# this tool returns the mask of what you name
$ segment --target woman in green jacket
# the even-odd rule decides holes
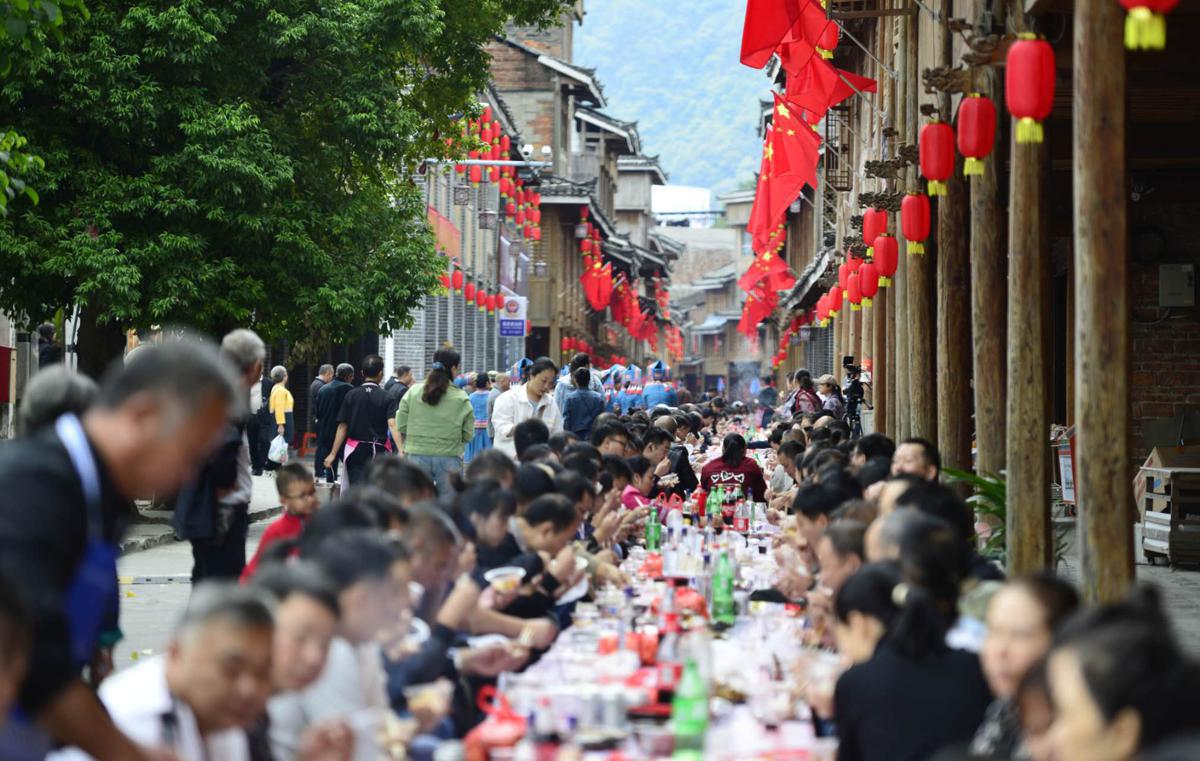
[[[411,462],[419,467],[433,479],[441,495],[450,495],[453,491],[450,473],[461,473],[465,446],[474,437],[474,414],[467,394],[453,384],[453,378],[458,371],[460,354],[449,347],[435,352],[430,369],[423,382],[416,385],[404,394],[396,415],[396,427],[401,439],[400,446]]]

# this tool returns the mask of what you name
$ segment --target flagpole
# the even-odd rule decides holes
[[[858,46],[863,52],[875,62],[893,79],[897,79],[897,73],[886,64],[874,55],[871,50],[850,33],[842,22],[837,19],[832,19],[840,28],[842,33]]]

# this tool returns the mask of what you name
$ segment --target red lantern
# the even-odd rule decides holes
[[[840,265],[838,269],[838,285],[844,289],[847,287],[850,270],[849,263],[850,255],[847,251],[847,261]]]
[[[496,183],[500,182],[500,174],[499,167],[493,166],[488,169],[489,177],[489,182]]]
[[[449,291],[451,284],[450,276],[444,272],[439,278],[441,285],[444,290]]]
[[[532,232],[532,239],[536,242],[540,242],[542,236],[540,227],[533,227]]]
[[[858,273],[859,277],[859,285],[862,297],[862,303],[863,307],[870,307],[874,298],[878,292],[879,286],[879,273],[878,266],[873,262],[867,262],[863,264]]]
[[[1049,43],[1033,34],[1022,32],[1019,39],[1011,45],[1007,53],[1005,97],[1008,110],[1018,121],[1016,132],[1016,143],[1041,143],[1043,139],[1042,123],[1049,115],[1053,106],[1055,87],[1055,55]]]
[[[828,314],[828,294],[824,294],[818,298],[816,309],[817,320],[822,327],[827,326]]]
[[[511,146],[511,138],[507,135],[501,135],[499,139],[499,144],[502,154],[506,155],[510,152]]]
[[[514,219],[516,226],[521,227],[525,224],[525,214],[524,210],[518,207],[515,214]]]
[[[885,209],[869,208],[864,212],[862,226],[864,243],[867,247],[867,256],[872,254],[871,247],[876,237],[881,233],[887,231],[888,221],[888,214]]]
[[[482,122],[490,121],[493,116],[493,110],[491,106],[484,106],[480,120]]]
[[[505,211],[506,215],[510,217],[514,217],[517,213],[517,208],[515,202],[509,200],[505,207]]]
[[[481,127],[480,134],[480,138],[483,143],[487,144],[491,142],[491,122],[485,122]]]
[[[848,270],[848,274],[852,274],[857,273],[864,261],[863,259],[851,255],[847,260]]]
[[[850,302],[852,311],[861,311],[861,306],[862,296],[859,283],[859,276],[857,272],[853,272],[848,278],[847,299]]]
[[[898,265],[898,244],[896,239],[885,232],[876,238],[874,249],[874,262],[878,272],[881,287],[888,287],[891,283],[891,278],[895,275]]]
[[[844,290],[838,286],[833,286],[830,291],[830,314],[836,318],[841,311],[843,304]]]
[[[833,57],[833,51],[837,47],[840,37],[840,26],[835,22],[831,21],[826,24],[824,29],[819,36],[815,47],[817,51],[822,58],[829,59]]]
[[[479,165],[471,165],[469,168],[469,180],[473,185],[478,186],[482,181],[482,171],[483,167]]]
[[[908,193],[901,203],[901,210],[902,231],[907,243],[907,254],[921,254],[925,252],[924,241],[928,238],[931,228],[931,209],[928,197],[920,193]]]
[[[580,218],[585,221],[588,219],[589,213],[589,206],[581,206],[580,209]]]
[[[996,110],[994,102],[978,93],[972,93],[962,101],[958,111],[957,142],[959,152],[965,157],[964,175],[983,175],[983,160],[993,151],[996,128]]]
[[[954,171],[955,152],[954,147],[954,132],[948,123],[935,120],[926,124],[921,130],[919,138],[919,152],[921,173],[928,180],[928,195],[933,196],[946,195],[946,182]]]
[[[461,163],[455,163],[455,169],[456,173],[462,174],[466,172],[466,165]]]
[[[506,177],[502,177],[498,182],[498,187],[499,193],[503,196],[507,196],[510,186],[510,181]],[[497,167],[498,171],[501,168]]]
[[[475,303],[481,313],[487,309],[488,301],[488,297],[485,291],[481,288],[477,290],[475,297]]]
[[[528,216],[531,222],[535,224],[540,224],[541,214],[540,209],[535,207],[529,211]]]
[[[476,285],[472,282],[467,282],[464,287],[463,290],[464,297],[467,302],[472,302],[475,298],[477,290]]]
[[[584,238],[580,243],[580,247],[582,252],[586,254],[591,252],[593,247],[593,240]]]
[[[451,279],[453,289],[457,292],[462,293],[464,282],[464,277],[461,270],[455,269]]]
[[[573,345],[573,340],[569,337],[562,337],[560,344],[562,353],[566,353],[570,352]]]

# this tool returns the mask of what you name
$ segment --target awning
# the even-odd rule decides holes
[[[789,310],[807,306],[819,298],[819,294],[811,293],[832,262],[836,250],[832,247],[827,247],[819,252],[799,276],[796,284],[781,301],[781,307],[785,310]]]

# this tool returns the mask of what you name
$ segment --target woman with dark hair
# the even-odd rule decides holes
[[[972,753],[1006,759],[1029,759],[1030,755],[1024,746],[1020,722],[1014,701],[1018,687],[1025,676],[1048,652],[1057,628],[1079,606],[1079,595],[1071,584],[1049,573],[1039,573],[1016,578],[1008,582],[991,597],[987,610],[985,635],[980,654],[984,673],[995,698],[971,745]]]
[[[464,463],[469,463],[479,453],[491,447],[492,443],[488,431],[489,418],[488,411],[488,401],[490,393],[490,381],[486,373],[481,372],[477,374],[474,380],[474,389],[468,398],[473,411],[475,429],[473,437],[466,447],[464,458]]]
[[[940,599],[944,594],[909,583],[898,565],[889,562],[866,565],[845,582],[834,601],[839,651],[856,663],[838,679],[834,696],[834,713],[839,739],[838,761],[923,761],[946,745],[970,740],[991,698],[977,659],[970,653],[949,649],[945,643],[946,621],[941,609],[955,600]]]
[[[453,493],[452,474],[461,473],[465,445],[475,437],[475,423],[472,405],[465,392],[452,384],[460,361],[458,352],[448,347],[437,350],[425,379],[403,395],[396,417],[396,427],[401,439],[401,446],[411,462],[426,472],[434,481],[443,496]]]
[[[754,460],[746,456],[747,443],[740,434],[730,433],[725,436],[722,443],[722,456],[706,464],[702,469],[700,483],[709,492],[715,487],[722,487],[726,489],[740,488],[748,501],[765,499],[767,487],[761,469]]]
[[[1162,607],[1157,589],[1142,586],[1121,603],[1083,611],[1063,625],[1047,663],[1048,682],[1056,713],[1049,735],[1057,761],[1127,761],[1148,756],[1147,751],[1164,742],[1200,730],[1200,670],[1195,662],[1181,652]]]
[[[529,369],[527,382],[512,388],[497,398],[493,410],[492,422],[496,435],[494,446],[515,459],[517,455],[514,439],[516,426],[527,419],[537,418],[546,424],[550,434],[563,430],[562,416],[555,401],[553,391],[558,375],[558,368],[550,358],[543,357],[534,361]]]
[[[798,369],[794,375],[794,381],[797,387],[797,392],[792,402],[792,413],[794,418],[809,414],[817,414],[823,407],[822,402],[815,389],[814,383],[810,372],[805,369]]]

